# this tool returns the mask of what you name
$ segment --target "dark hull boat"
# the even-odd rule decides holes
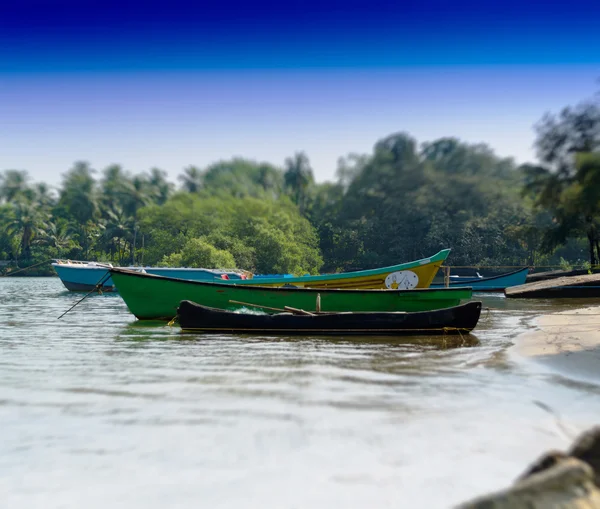
[[[183,331],[210,333],[249,333],[295,335],[374,335],[378,336],[385,335],[399,336],[406,335],[456,334],[471,332],[479,320],[482,306],[481,302],[470,302],[463,305],[430,311],[416,312],[341,312],[308,314],[282,313],[272,315],[239,313],[212,308],[200,305],[184,299],[180,304],[178,310],[179,323]]]
[[[586,275],[562,277],[530,283],[505,289],[505,297],[516,298],[595,298],[600,297],[600,274],[586,274]]]

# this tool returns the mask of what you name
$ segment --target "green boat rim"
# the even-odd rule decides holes
[[[227,288],[234,287],[239,290],[250,291],[257,289],[274,290],[300,289],[295,287],[291,288],[281,287],[263,286],[259,284],[254,285],[230,283],[225,283],[218,280],[214,281],[199,281],[142,273],[128,269],[114,268],[107,271],[113,274],[123,274],[129,276],[145,279],[148,277],[168,281],[175,281],[198,286],[220,287]],[[386,288],[376,289],[345,289],[341,290],[336,288],[314,288],[306,287],[301,289],[303,292],[320,293],[336,293],[342,291],[345,293],[370,293],[393,292],[409,292],[412,294],[427,293],[443,291],[460,292],[464,290],[466,292],[472,292],[472,287],[448,288],[416,288],[408,290],[395,290]]]

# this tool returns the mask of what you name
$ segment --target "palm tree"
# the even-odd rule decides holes
[[[24,170],[5,170],[3,175],[0,178],[0,200],[4,199],[5,201],[9,203],[15,200],[18,196],[23,194],[27,190],[29,178],[28,173]]]
[[[308,158],[304,152],[297,152],[294,156],[285,160],[285,168],[284,179],[285,185],[290,191],[291,197],[298,206],[302,215],[306,206],[307,192],[310,185],[314,183],[314,178],[312,169]]]
[[[126,214],[122,209],[116,205],[105,211],[106,218],[103,238],[107,245],[108,249],[111,254],[111,261],[115,261],[116,254],[118,264],[123,264],[126,258],[126,244],[133,245],[130,240],[135,226],[134,218]]]
[[[117,203],[122,205],[126,188],[129,186],[130,178],[120,165],[116,164],[112,164],[103,170],[103,177],[100,183],[101,197],[101,201],[104,208],[107,208]]]
[[[203,185],[203,172],[198,168],[194,166],[189,166],[184,169],[183,175],[179,175],[178,178],[182,183],[182,188],[186,191],[191,193],[195,193],[202,189]]]
[[[59,204],[63,206],[80,227],[80,237],[83,242],[84,257],[87,258],[89,254],[91,229],[95,223],[92,221],[96,218],[98,211],[98,202],[97,197],[96,182],[92,174],[96,171],[90,168],[89,163],[80,161],[75,163],[73,167],[64,177],[60,197]]]
[[[136,175],[129,183],[127,187],[124,191],[125,212],[134,218],[137,218],[137,211],[141,208],[152,203],[153,199],[152,190],[146,175]]]
[[[9,235],[20,236],[19,253],[21,258],[31,259],[31,247],[34,237],[40,230],[43,224],[37,206],[34,204],[23,201],[19,201],[14,204],[14,218],[8,224],[6,230]]]
[[[34,184],[34,195],[33,199],[44,209],[50,209],[56,205],[56,198],[54,193],[52,189],[44,182]]]
[[[64,221],[57,222],[50,221],[43,225],[43,228],[40,232],[40,237],[37,243],[47,246],[55,248],[59,258],[77,245],[71,235],[70,226]]]
[[[151,195],[153,199],[159,206],[166,202],[173,190],[174,185],[166,180],[167,174],[165,171],[157,168],[151,168],[148,180],[148,184],[151,191]]]

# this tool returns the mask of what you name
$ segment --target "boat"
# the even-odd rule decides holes
[[[213,308],[234,310],[248,305],[269,308],[280,309],[282,302],[289,306],[310,311],[318,308],[322,311],[336,312],[347,311],[360,312],[383,311],[425,311],[455,306],[462,300],[471,298],[472,292],[470,288],[417,289],[407,290],[377,289],[351,289],[343,290],[326,288],[322,289],[287,287],[278,287],[252,286],[223,281],[215,282],[192,281],[149,274],[118,268],[110,268],[109,272],[117,289],[130,311],[140,320],[171,320],[177,313],[177,309],[181,300],[189,300]]]
[[[270,287],[293,286],[299,288],[306,288],[365,289],[410,289],[429,288],[437,272],[450,253],[451,249],[445,249],[430,257],[396,265],[374,269],[331,274],[315,275],[307,275],[295,277],[281,276],[260,278],[260,285]],[[254,285],[258,284],[252,279],[248,279],[244,281],[235,281],[235,285]]]
[[[219,334],[236,334],[245,333],[279,335],[345,335],[376,336],[389,335],[396,336],[454,334],[468,333],[474,329],[479,319],[483,303],[476,301],[439,310],[416,312],[333,312],[310,314],[296,310],[274,314],[254,314],[217,309],[197,304],[188,300],[182,300],[177,310],[179,325],[184,332],[197,332]]]
[[[386,288],[399,289],[428,288],[439,268],[449,255],[451,249],[445,249],[428,258],[381,268],[333,274],[294,276],[288,274],[275,276],[271,275],[259,276],[261,286],[275,287],[290,286],[301,288],[323,288],[382,289]],[[114,268],[109,264],[103,264],[95,262],[66,262],[62,261],[52,264],[66,287],[70,290],[89,291],[103,278],[107,268]],[[140,267],[121,267],[131,270],[137,270],[152,274],[183,279],[206,281],[223,279],[236,284],[257,285],[251,273],[243,271],[221,271],[209,269]],[[114,291],[113,281],[110,279],[103,284],[103,290]]]
[[[465,286],[473,288],[473,292],[502,292],[506,288],[525,284],[529,269],[525,268],[511,272],[489,277],[484,277],[479,275],[476,277],[470,277],[460,276],[456,277],[450,276],[448,286],[452,288]],[[446,287],[444,283],[431,283],[430,288],[439,288]]]
[[[102,281],[100,289],[105,292],[116,291],[111,278],[105,279],[108,269],[113,268],[113,264],[89,261],[55,260],[52,265],[65,287],[71,291],[92,291]],[[201,268],[178,268],[156,267],[131,267],[127,267],[127,269],[153,274],[192,280],[210,280],[228,278],[229,280],[244,279],[248,276],[240,271],[231,270],[227,271]]]
[[[600,274],[588,274],[584,275],[562,277],[534,282],[505,289],[505,297],[514,298],[595,298],[600,297]]]

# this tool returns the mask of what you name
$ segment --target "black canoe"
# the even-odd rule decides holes
[[[295,314],[286,312],[272,315],[237,313],[203,306],[183,299],[178,308],[178,319],[182,330],[209,333],[250,333],[296,335],[421,335],[469,333],[476,325],[480,316],[482,303],[478,301],[470,302],[463,305],[432,311],[416,312],[340,312],[309,315]]]

